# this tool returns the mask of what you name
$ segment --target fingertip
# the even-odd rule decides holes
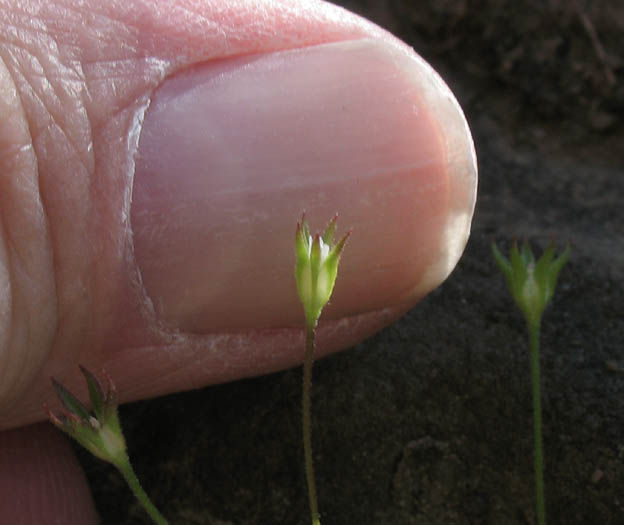
[[[56,525],[96,525],[99,521],[84,474],[76,459],[66,438],[49,424],[42,423],[0,432],[0,523],[16,525],[38,525],[52,522]]]

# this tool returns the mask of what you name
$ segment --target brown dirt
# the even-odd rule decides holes
[[[493,238],[505,245],[516,236],[530,239],[540,251],[551,238],[574,245],[571,259],[562,273],[556,296],[544,319],[542,360],[547,502],[549,524],[624,524],[624,332],[624,232],[621,200],[624,196],[624,4],[619,0],[440,0],[426,2],[346,0],[341,4],[379,23],[410,43],[439,70],[461,101],[474,134],[480,165],[480,189],[472,236],[460,264],[448,281],[397,323],[349,351],[316,363],[314,374],[314,441],[323,525],[381,524],[402,525],[471,524],[534,524],[530,385],[524,326],[494,266],[488,247]],[[132,457],[145,486],[173,524],[308,524],[299,430],[300,369],[126,406],[121,409]],[[149,523],[113,470],[81,453],[105,525]]]

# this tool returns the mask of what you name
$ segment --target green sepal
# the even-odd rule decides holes
[[[88,410],[83,403],[79,401],[76,397],[63,387],[59,382],[52,378],[51,381],[59,399],[65,408],[69,413],[73,414],[81,420],[86,422],[90,419],[90,415]]]
[[[91,372],[81,365],[78,365],[87,383],[92,409],[97,419],[101,418],[104,414],[105,396],[101,384]]]
[[[338,215],[336,214],[330,221],[324,232],[322,236],[324,243],[330,246],[333,241],[334,234],[336,229]]]
[[[551,242],[547,249],[535,266],[535,279],[545,291],[545,302],[549,302],[554,294],[559,274],[561,270],[568,260],[570,251],[569,244],[561,255],[554,259],[555,248]]]
[[[299,296],[303,306],[308,326],[314,326],[318,320],[324,307],[330,299],[335,283],[340,256],[350,232],[345,235],[335,246],[331,246],[336,228],[337,215],[331,220],[322,235],[318,233],[312,237],[304,214],[297,226],[295,240],[295,275]]]
[[[50,421],[61,430],[68,434],[98,458],[118,466],[127,460],[125,440],[122,432],[117,410],[117,402],[113,382],[108,378],[108,387],[105,392],[100,382],[95,376],[85,368],[81,366],[80,368],[86,380],[94,414],[90,414],[86,406],[52,377],[51,381],[65,410],[57,414],[48,411]]]
[[[519,250],[515,240],[510,251],[510,259],[508,260],[503,256],[494,243],[492,243],[492,251],[495,261],[504,275],[511,294],[529,324],[539,324],[544,311],[553,296],[559,274],[568,259],[570,249],[568,245],[565,250],[558,258],[554,256],[555,251],[554,246],[551,242],[537,263],[529,245],[525,242]]]

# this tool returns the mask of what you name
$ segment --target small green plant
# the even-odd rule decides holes
[[[302,403],[302,427],[306,476],[312,525],[320,525],[320,517],[318,508],[311,441],[311,377],[315,348],[316,329],[321,312],[329,300],[335,284],[340,257],[350,231],[336,244],[332,246],[337,220],[337,215],[330,221],[323,234],[318,233],[311,235],[304,215],[297,225],[295,240],[295,277],[299,296],[305,312],[305,329],[306,329]]]
[[[137,499],[157,525],[167,525],[167,521],[153,504],[141,486],[128,458],[125,440],[122,432],[117,409],[116,390],[110,378],[106,377],[107,384],[106,392],[99,380],[90,372],[81,365],[80,369],[87,383],[93,414],[73,395],[53,378],[52,383],[64,408],[63,412],[55,413],[48,411],[49,417],[52,423],[61,430],[66,433],[97,457],[114,465],[120,472],[128,484]]]
[[[543,450],[539,350],[539,343],[542,314],[553,296],[559,273],[569,257],[569,245],[559,257],[555,258],[555,250],[552,242],[548,247],[540,259],[536,261],[528,244],[524,243],[520,250],[515,241],[511,249],[509,261],[502,255],[493,242],[492,250],[495,261],[504,275],[509,289],[514,300],[524,315],[527,325],[530,353],[533,406],[534,432],[534,460],[537,520],[539,525],[546,525],[546,520],[543,473]]]

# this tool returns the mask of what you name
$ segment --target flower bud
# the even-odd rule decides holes
[[[524,243],[520,250],[515,241],[510,252],[510,260],[506,259],[500,252],[494,243],[492,246],[492,251],[497,264],[505,276],[508,287],[516,303],[523,313],[528,323],[532,325],[537,324],[541,321],[542,314],[553,296],[558,276],[568,258],[570,249],[569,245],[559,257],[554,258],[554,247],[552,242],[548,247],[540,259],[536,262],[528,244]]]
[[[80,367],[87,383],[93,414],[89,412],[85,405],[53,378],[52,383],[65,410],[56,414],[48,410],[49,418],[54,425],[72,437],[98,458],[116,465],[126,457],[126,444],[122,433],[117,411],[116,392],[111,380],[107,377],[108,385],[105,392],[99,380],[84,367]]]
[[[300,299],[304,308],[307,323],[309,327],[315,327],[323,308],[330,299],[336,280],[339,260],[350,231],[336,244],[332,246],[333,238],[336,227],[337,215],[331,220],[322,235],[317,233],[312,237],[304,215],[297,225],[295,240],[295,253],[296,257],[295,270],[295,278]]]

